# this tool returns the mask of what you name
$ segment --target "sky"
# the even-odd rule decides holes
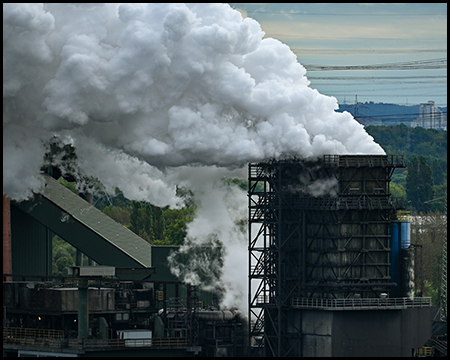
[[[336,97],[339,103],[354,104],[357,96],[358,102],[390,103],[412,105],[433,101],[439,106],[447,106],[447,3],[372,3],[368,4],[350,3],[229,3],[232,7],[241,10],[245,15],[258,21],[267,37],[273,37],[288,45],[297,56],[298,60],[307,70],[306,76],[311,82],[311,86],[323,94]],[[351,66],[364,66],[365,69],[352,69]],[[331,70],[336,66],[340,66],[339,70]]]

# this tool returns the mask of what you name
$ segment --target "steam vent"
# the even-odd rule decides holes
[[[392,320],[396,318],[402,328],[404,314],[391,312],[401,302],[401,309],[412,310],[417,306],[423,306],[423,299],[413,299],[410,290],[401,284],[400,265],[391,266],[391,257],[400,262],[397,249],[392,257],[391,229],[398,212],[404,209],[403,199],[392,198],[389,187],[394,169],[406,167],[403,156],[389,155],[326,155],[315,161],[292,159],[249,164],[249,314],[252,321],[250,332],[253,348],[260,347],[266,356],[405,356],[409,356],[415,340],[413,335],[407,345],[398,333],[391,339],[384,339],[384,325],[376,323],[385,315]],[[371,339],[371,330],[378,328],[375,339]],[[388,349],[387,343],[394,344],[396,350]],[[394,280],[390,270],[397,269]],[[379,348],[385,349],[387,354],[380,353]],[[394,240],[398,247],[398,235]]]

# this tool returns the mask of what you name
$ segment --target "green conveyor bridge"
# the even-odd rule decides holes
[[[79,196],[68,189],[50,176],[42,175],[45,182],[45,188],[31,200],[14,203],[17,208],[72,245],[80,251],[99,264],[127,268],[147,268],[152,267],[152,245],[109,217]],[[19,231],[27,231],[22,229]]]

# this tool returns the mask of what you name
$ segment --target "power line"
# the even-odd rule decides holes
[[[431,75],[429,76],[423,75],[419,76],[368,76],[370,77],[364,76],[332,76],[322,77],[318,76],[310,77],[308,76],[309,79],[320,80],[367,80],[390,79],[418,79],[441,78],[447,78],[447,75]]]
[[[425,95],[423,94],[419,95],[415,94],[385,94],[387,93],[379,94],[361,94],[359,92],[357,96],[370,98],[371,97],[389,97],[387,98],[396,97],[401,97],[405,98],[414,97],[419,97],[430,96],[428,97],[434,96],[429,94]],[[333,95],[330,95],[336,97],[339,95],[341,97],[350,97],[354,96],[354,92],[353,94],[345,93],[336,94],[336,92],[335,91]],[[441,95],[433,95],[436,96],[447,96],[443,94]]]
[[[311,82],[312,86],[317,86],[322,87],[327,86],[328,89],[339,89],[350,86],[354,87],[358,85],[358,88],[366,88],[369,86],[373,87],[369,91],[376,91],[389,89],[390,90],[404,90],[415,89],[419,84],[421,89],[429,88],[442,90],[447,87],[447,82],[432,81],[414,82],[406,82],[408,81],[396,82],[381,81],[375,83],[373,82],[368,84],[348,82],[342,83]],[[395,86],[400,85],[402,86]]]
[[[290,50],[296,54],[322,54],[339,55],[362,54],[388,54],[411,53],[430,53],[447,52],[447,49],[322,49],[294,48]]]
[[[318,40],[322,39],[337,40],[368,40],[366,41],[373,40],[393,40],[412,41],[416,42],[421,41],[425,41],[429,42],[434,41],[443,41],[447,42],[447,38],[435,38],[437,37],[429,38],[409,38],[401,37],[403,38],[393,37],[344,37],[322,36],[312,36],[293,34],[274,34],[266,33],[264,37],[273,37],[303,39],[313,39]]]
[[[408,17],[413,16],[411,17],[418,16],[420,17],[425,16],[447,16],[447,14],[440,13],[428,14],[412,14],[398,13],[394,14],[372,13],[365,13],[353,14],[345,13],[347,14],[325,13],[310,13],[298,11],[272,11],[258,10],[254,10],[242,9],[248,13],[272,14],[287,15],[291,15],[314,16],[344,16],[348,17],[357,16],[359,17],[364,16],[375,17],[379,16],[383,17],[387,16],[388,17]]]
[[[379,64],[367,65],[346,65],[342,66],[336,65],[324,65],[302,64],[308,71],[316,71],[339,70],[405,70],[428,69],[445,69],[447,66],[447,58],[437,58],[435,59],[420,60],[414,61]]]
[[[378,117],[376,118],[384,117],[382,118],[390,117],[394,118],[395,117],[401,117],[405,118],[414,117],[419,117],[421,116],[420,112],[413,112],[409,113],[395,113],[385,114],[365,115],[359,114],[360,117],[373,118]],[[433,114],[422,114],[422,118],[429,119],[433,118]],[[363,103],[358,103],[359,106],[358,109],[361,110],[361,107],[365,104]],[[447,115],[447,111],[441,111],[442,114]],[[348,104],[349,107],[355,106],[357,104]],[[421,106],[419,105],[414,105],[417,106]],[[344,110],[347,111],[349,110]]]
[[[423,84],[444,84],[448,83],[446,78],[439,79],[441,78],[421,79],[419,80],[415,79],[411,79],[407,77],[403,78],[394,79],[372,78],[370,82],[366,79],[362,79],[358,81],[358,79],[344,79],[346,78],[338,79],[331,79],[323,78],[319,79],[311,77],[308,77],[309,80],[313,81],[322,85],[348,86],[353,85],[361,85],[368,84],[372,85],[377,84],[402,84],[406,85]],[[330,82],[325,83],[322,81],[330,81]]]

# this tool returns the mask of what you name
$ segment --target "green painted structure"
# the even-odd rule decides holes
[[[31,200],[12,204],[25,214],[12,213],[12,244],[27,241],[24,237],[24,230],[20,231],[24,219],[33,226],[34,232],[28,237],[28,241],[32,238],[42,246],[45,239],[48,243],[48,235],[44,229],[49,229],[52,233],[56,234],[101,265],[108,265],[118,267],[151,267],[152,246],[146,241],[109,217],[89,203],[62,185],[58,181],[47,175],[43,175],[45,185],[42,191]],[[31,261],[30,266],[35,268],[28,268],[14,260],[18,255],[13,247],[13,273],[18,273],[17,269],[21,268],[29,273],[43,275],[40,268],[36,266],[35,261]],[[42,256],[36,261],[42,264]],[[14,215],[19,215],[18,219],[14,219]],[[17,250],[22,251],[23,247]]]
[[[171,272],[168,265],[167,258],[171,252],[176,251],[180,246],[154,246],[105,214],[50,176],[42,174],[45,184],[42,191],[32,199],[20,202],[11,202],[12,269],[12,274],[23,275],[52,275],[52,238],[55,233],[60,237],[100,265],[121,268],[156,268],[156,273],[151,276],[151,281],[161,282],[160,291],[164,291],[162,282],[167,282],[164,298],[180,296],[186,296],[186,288]],[[213,300],[213,294],[200,291],[200,300],[205,304],[211,304]],[[117,275],[119,278],[134,279],[142,279],[144,276]]]

